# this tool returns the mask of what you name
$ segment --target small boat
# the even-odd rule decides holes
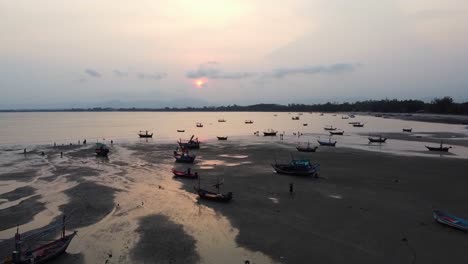
[[[176,149],[176,151],[174,151],[174,157],[176,162],[183,163],[193,163],[196,157],[196,155],[191,155],[189,154],[187,149],[186,149],[181,152],[183,153],[178,153]]]
[[[330,135],[343,135],[344,133],[344,131],[329,131]]]
[[[439,223],[453,227],[464,231],[468,231],[468,220],[463,219],[450,214],[439,210],[433,210],[433,219]]]
[[[59,256],[65,252],[74,237],[77,233],[77,230],[70,234],[65,235],[65,215],[62,220],[62,229],[60,238],[52,242],[38,247],[33,249],[29,247],[23,251],[23,249],[27,244],[22,245],[28,238],[35,235],[35,234],[29,236],[23,239],[19,233],[19,227],[15,235],[15,250],[12,255],[11,260],[6,260],[12,262],[0,262],[3,263],[14,263],[23,264],[32,263],[41,264],[46,263],[51,260]],[[46,230],[43,234],[39,233],[38,236],[44,235],[51,230]]]
[[[300,120],[300,117],[298,116],[294,117],[292,117],[292,120]]]
[[[308,142],[306,147],[301,146],[297,146],[296,149],[300,152],[316,152],[316,151],[318,147],[319,146],[311,147],[309,142]]]
[[[275,117],[279,115],[275,114],[274,114]]]
[[[360,122],[353,124],[353,127],[364,127],[364,123],[358,123]]]
[[[197,179],[198,177],[198,172],[192,173],[190,169],[190,168],[186,171],[178,171],[174,169],[172,171],[174,175],[174,177],[180,177],[184,178]]]
[[[153,137],[153,133],[150,134],[149,135],[148,130],[144,131],[139,131],[139,133],[138,134],[140,138],[151,138]]]
[[[324,113],[320,113],[320,116],[324,116]]]
[[[179,130],[178,128],[177,132],[181,133],[186,131],[184,130]]]
[[[195,187],[194,188],[198,195],[200,199],[208,200],[212,201],[221,202],[228,202],[232,200],[233,194],[232,192],[222,193],[220,193],[220,188],[223,184],[222,182],[220,183],[217,179],[217,183],[213,185],[217,190],[216,192],[210,191],[207,190],[200,187],[200,176],[199,179],[198,187],[199,188]]]
[[[245,120],[245,122],[243,123],[247,124],[251,124],[255,123],[251,120]]]
[[[95,152],[97,156],[103,157],[107,157],[110,151],[109,149],[105,144],[101,143],[96,143],[96,145]]]
[[[303,123],[303,126],[308,126],[308,124],[307,123]]]
[[[199,138],[195,138],[194,140],[194,135],[192,135],[190,139],[186,142],[182,142],[182,140],[179,140],[178,142],[179,146],[183,149],[199,149],[200,147],[200,143],[198,139]]]
[[[385,143],[387,139],[386,137],[382,137],[381,135],[373,137],[368,137],[369,143]]]
[[[347,116],[343,116],[340,118],[345,119],[349,119],[349,117]]]
[[[378,117],[382,117],[384,115],[380,114],[376,114],[373,116]]]
[[[430,151],[447,152],[448,152],[451,147],[452,149],[452,146],[446,147],[443,146],[443,143],[442,140],[439,147],[435,147],[427,146],[425,147]]]
[[[351,118],[355,118],[355,115],[353,114],[347,115]]]
[[[333,127],[334,126],[330,126],[328,127],[324,127],[324,130],[330,131],[334,131],[338,129]]]
[[[218,122],[226,122],[226,120],[224,119],[218,119]]]
[[[348,122],[348,124],[355,125],[356,124],[360,124],[360,122],[356,122],[355,121],[351,122]]]
[[[336,143],[338,142],[336,141],[331,141],[331,136],[328,141],[317,140],[320,145],[324,146],[328,146],[335,147]]]
[[[263,132],[264,136],[276,136],[278,132],[279,131],[275,131],[271,129],[268,130]]]
[[[403,128],[402,131],[405,132],[412,132],[412,128]]]
[[[201,127],[199,128],[203,127],[203,124],[202,123],[196,123],[196,127]]]
[[[320,165],[318,164],[313,164],[308,160],[294,160],[294,159],[288,164],[282,164],[274,163],[276,164],[271,164],[276,173],[281,174],[300,176],[310,176],[317,177],[320,170]]]
[[[226,140],[229,138],[226,136],[222,137],[224,136],[217,136],[217,139],[220,140]]]

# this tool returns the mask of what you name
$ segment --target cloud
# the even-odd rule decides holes
[[[128,76],[128,73],[127,72],[123,72],[119,70],[115,70],[113,71],[114,75],[115,75],[119,77],[124,77]]]
[[[264,75],[268,77],[281,78],[286,77],[292,75],[298,75],[300,74],[305,75],[328,74],[339,74],[351,72],[355,70],[359,66],[356,64],[341,63],[337,64],[327,65],[307,66],[299,67],[279,68],[275,69],[270,72]]]
[[[89,69],[85,69],[85,73],[90,76],[92,77],[99,78],[102,76],[100,73],[95,70],[91,69],[87,68]]]
[[[137,77],[141,79],[156,80],[160,80],[166,77],[168,75],[165,73],[155,73],[151,74],[147,73],[137,73]]]
[[[467,11],[466,9],[427,9],[409,15],[411,17],[418,20],[426,20],[441,19],[452,18],[455,16],[462,16],[466,15]]]
[[[186,73],[186,77],[192,79],[202,78],[217,79],[241,79],[251,77],[256,75],[256,73],[248,72],[225,72],[221,69],[219,64],[215,61],[211,61],[203,64],[200,64],[196,70],[189,71]]]

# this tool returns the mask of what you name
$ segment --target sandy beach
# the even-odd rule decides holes
[[[184,179],[173,179],[171,168],[186,169],[188,165],[175,164],[171,155],[176,145],[149,142],[118,144],[113,145],[108,159],[94,158],[92,146],[68,147],[38,147],[33,152],[23,155],[20,149],[12,149],[13,157],[0,175],[0,238],[12,238],[18,223],[22,232],[34,232],[58,221],[63,213],[69,215],[68,230],[79,230],[67,253],[52,263],[243,263],[248,260],[252,263],[438,263],[448,262],[463,263],[468,261],[466,250],[468,243],[463,232],[437,224],[432,219],[431,208],[439,208],[467,218],[466,203],[468,199],[466,174],[468,163],[464,160],[441,157],[409,157],[344,148],[332,148],[320,147],[316,153],[302,154],[295,152],[294,145],[281,142],[245,142],[241,140],[230,140],[226,142],[206,142],[197,152],[197,162],[190,167],[201,175],[201,185],[208,188],[220,178],[223,182],[222,191],[232,191],[235,199],[229,204],[198,201],[193,189],[199,181]],[[274,160],[288,162],[292,153],[295,158],[307,158],[322,165],[319,179],[288,176],[275,174],[270,165]],[[1,256],[8,255],[13,247],[12,240],[1,243]],[[289,193],[289,183],[294,183],[294,195]],[[44,157],[40,155],[41,150],[47,152]]]

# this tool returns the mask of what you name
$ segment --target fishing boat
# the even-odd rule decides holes
[[[358,122],[358,123],[353,124],[353,127],[364,127],[364,123],[362,123]]]
[[[360,124],[360,122],[352,121],[354,122],[348,122],[348,124],[355,125],[356,124]]]
[[[200,199],[208,200],[212,201],[221,202],[227,202],[231,201],[233,197],[233,193],[232,192],[222,193],[220,191],[220,187],[225,183],[221,182],[220,184],[219,179],[218,179],[216,184],[212,185],[218,190],[215,192],[204,189],[200,187],[200,176],[199,178],[199,182],[198,187],[194,187],[194,188],[198,195]]]
[[[62,229],[60,238],[51,242],[33,249],[29,245],[27,249],[23,249],[25,242],[29,239],[34,236],[43,236],[57,227],[53,226],[50,230],[46,230],[38,234],[33,234],[22,238],[19,232],[19,227],[15,235],[15,249],[12,255],[11,261],[4,263],[22,264],[26,264],[30,263],[41,264],[45,263],[59,256],[65,252],[74,237],[77,233],[77,230],[70,234],[65,235],[65,216],[63,216],[62,223]]]
[[[182,141],[183,140],[179,139],[178,143],[181,148],[184,149],[199,149],[200,147],[200,143],[198,139],[199,138],[195,138],[194,140],[194,135],[192,135],[190,139],[186,142],[182,142]]]
[[[405,132],[412,132],[412,128],[403,128],[402,131]]]
[[[97,156],[103,157],[107,157],[110,151],[109,149],[105,144],[101,143],[96,143],[96,145],[95,152]]]
[[[336,128],[335,128],[332,126],[327,126],[329,127],[324,127],[324,130],[330,131],[334,131],[338,129]]]
[[[308,142],[306,147],[301,146],[297,146],[296,149],[300,152],[316,152],[316,151],[318,147],[319,146],[312,147],[310,146],[310,142]]]
[[[344,131],[329,131],[330,135],[343,135],[344,133]]]
[[[279,164],[275,162],[275,164],[271,164],[276,173],[281,174],[300,176],[310,176],[317,177],[320,170],[320,165],[318,164],[313,164],[308,160],[296,160],[292,159],[290,163],[286,164]]]
[[[181,153],[180,153],[177,151],[178,150],[174,151],[174,157],[176,162],[183,163],[193,163],[196,157],[196,155],[191,155],[188,153],[188,149],[183,149]]]
[[[218,122],[226,122],[226,120],[224,119],[218,119]]]
[[[433,210],[433,219],[439,223],[453,227],[464,231],[468,231],[468,220],[463,219],[450,214],[439,210]]]
[[[186,171],[178,171],[174,169],[172,171],[174,175],[174,177],[179,177],[183,178],[196,179],[198,178],[198,172],[192,173],[190,169],[190,168]]]
[[[251,124],[255,123],[251,120],[245,120],[245,122],[243,123],[247,124]]]
[[[278,132],[279,131],[275,131],[271,129],[270,129],[268,130],[267,130],[263,132],[264,136],[276,136]]]
[[[300,120],[300,117],[298,116],[294,116],[296,117],[292,117],[292,120]]]
[[[142,138],[151,138],[153,137],[153,133],[149,134],[148,131],[149,130],[143,131],[140,130],[138,134],[139,137]]]
[[[377,135],[379,136],[368,137],[369,143],[385,143],[387,139],[386,137],[382,137],[382,135]]]
[[[220,140],[226,140],[229,138],[226,136],[217,136],[217,139]]]
[[[324,141],[319,139],[320,140],[317,140],[320,145],[324,146],[328,146],[335,147],[337,142],[338,141],[332,141],[330,136],[328,141]]]
[[[203,124],[201,123],[196,123],[196,127],[200,127],[199,128],[203,127]]]
[[[343,116],[340,118],[345,119],[349,119],[349,117],[347,116]]]
[[[184,130],[179,130],[178,128],[177,132],[181,133],[186,131]]]
[[[452,149],[452,146],[446,147],[443,146],[443,142],[441,140],[440,146],[436,147],[426,146],[426,148],[430,151],[447,152],[448,152],[451,147]]]
[[[307,123],[303,123],[303,126],[308,126],[308,124]]]
[[[355,118],[355,115],[353,114],[347,115],[351,118]]]

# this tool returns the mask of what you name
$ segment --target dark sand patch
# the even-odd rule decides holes
[[[105,186],[92,182],[83,182],[76,186],[65,191],[64,193],[70,198],[70,202],[58,208],[69,217],[67,224],[67,229],[71,230],[93,224],[101,220],[113,210],[114,206],[114,195],[117,190],[113,188]]]
[[[25,224],[32,220],[35,215],[45,209],[44,203],[38,201],[41,196],[37,195],[22,201],[17,205],[0,210],[0,230],[4,230],[20,225]]]
[[[58,177],[63,175],[65,177],[69,180],[72,181],[83,182],[85,181],[84,177],[98,176],[101,171],[100,170],[89,167],[77,166],[58,166],[52,171],[53,175],[54,176],[50,176],[42,178],[40,179],[49,180],[53,180]],[[51,177],[56,177],[54,178]]]
[[[37,176],[37,170],[35,170],[29,169],[31,170],[27,170],[18,172],[12,172],[0,174],[0,181],[7,181],[12,180],[16,181],[25,182],[29,181],[35,177]]]
[[[466,204],[468,197],[466,190],[468,165],[466,161],[443,158],[407,157],[342,148],[324,149],[311,155],[294,154],[296,158],[308,157],[321,164],[321,180],[274,174],[270,165],[275,154],[279,159],[288,160],[290,151],[276,145],[250,146],[238,154],[249,156],[250,164],[233,167],[218,165],[215,170],[202,171],[202,183],[207,185],[218,177],[226,179],[222,191],[231,191],[235,194],[231,204],[201,202],[226,216],[239,231],[236,243],[253,251],[260,251],[283,263],[411,263],[414,258],[412,251],[416,254],[418,263],[440,263],[451,261],[462,263],[468,261],[466,250],[468,242],[464,233],[438,225],[432,220],[431,211],[433,206],[467,217]],[[202,153],[205,158],[216,158],[218,149],[208,148]],[[185,189],[192,192],[194,183],[181,180]],[[290,196],[288,188],[290,182],[294,183],[295,194]]]
[[[0,194],[0,199],[5,199],[9,201],[17,200],[18,199],[32,195],[35,193],[35,188],[28,186],[23,186],[25,187],[21,187],[17,188],[14,190],[6,193]]]
[[[195,240],[190,236],[184,232],[183,227],[170,221],[166,216],[160,215],[150,215],[140,219],[138,229],[136,230],[141,236],[135,247],[131,250],[131,257],[141,263],[199,263],[199,257],[195,249]]]

